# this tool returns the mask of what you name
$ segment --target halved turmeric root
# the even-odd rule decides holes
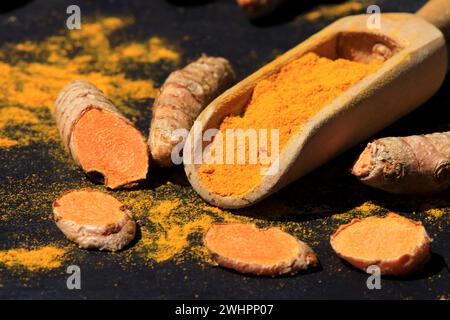
[[[190,130],[195,120],[202,110],[215,98],[233,84],[235,80],[235,76],[230,63],[226,59],[219,57],[211,57],[204,55],[202,57],[186,66],[182,69],[171,73],[159,91],[159,93],[155,100],[153,108],[148,142],[153,160],[162,166],[169,166],[173,165],[172,156],[172,149],[182,141],[173,135],[174,131],[178,129],[183,129]]]
[[[53,202],[53,209],[55,222],[59,228],[66,236],[70,240],[78,244],[80,248],[94,248],[102,250],[118,251],[127,245],[135,237],[136,225],[131,214],[120,201],[109,195],[98,191],[87,189],[68,192]]]
[[[145,179],[148,171],[149,161],[148,148],[142,135],[115,107],[95,86],[85,81],[78,80],[68,85],[61,91],[56,101],[55,115],[63,143],[74,159],[92,179],[102,181],[108,188],[115,189],[121,187],[130,187],[136,185],[139,180]]]
[[[227,224],[213,224],[204,236],[204,244],[211,254],[214,261],[219,265],[244,273],[249,273],[260,275],[273,276],[283,274],[292,273],[312,267],[318,264],[317,258],[313,251],[308,245],[278,228],[258,229],[254,224],[236,223],[231,223]]]
[[[422,224],[393,213],[389,213],[386,217],[370,217],[363,219],[353,219],[349,224],[343,225],[331,237],[331,246],[338,256],[357,268],[366,271],[370,265],[375,265],[379,267],[382,275],[405,276],[420,270],[428,260],[430,255],[430,246],[431,240]]]
[[[433,193],[441,191],[447,188],[450,184],[450,132],[444,132],[425,135],[417,135],[405,137],[389,137],[376,140],[368,144],[352,168],[352,174],[356,176],[360,181],[370,186],[394,193],[420,194]]]

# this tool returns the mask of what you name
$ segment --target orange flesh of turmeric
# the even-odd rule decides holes
[[[396,259],[406,254],[413,254],[416,249],[421,245],[426,237],[426,232],[421,224],[395,214],[390,214],[384,218],[376,217],[369,217],[352,224],[335,234],[332,241],[335,250],[348,257],[354,257],[360,260],[370,260],[368,261]]]
[[[353,168],[353,172],[356,176],[360,177],[368,175],[370,172],[371,167],[372,155],[371,156],[372,151],[371,148],[367,147],[361,154],[358,160],[355,164]]]
[[[91,190],[81,190],[68,193],[64,195],[54,203],[54,206],[58,208],[58,214],[65,219],[72,221],[79,225],[102,226],[108,226],[116,223],[125,217],[125,214],[123,210],[124,205],[119,201],[113,197],[102,192]]]
[[[210,250],[216,254],[240,262],[252,264],[253,263],[261,265],[271,265],[290,260],[297,256],[299,252],[299,248],[297,240],[290,235],[276,228],[262,229],[258,229],[252,224],[245,224],[233,223],[231,224],[221,224],[213,225],[209,230],[205,239]]]
[[[72,142],[77,153],[78,159],[83,169],[87,172],[97,172],[102,174],[105,179],[105,185],[111,188],[123,186],[145,178],[148,170],[148,160],[147,145],[143,140],[141,134],[133,127],[117,115],[111,112],[95,108],[93,108],[84,113],[76,123],[73,130],[72,137]]]
[[[242,115],[229,116],[224,119],[219,129],[224,136],[227,129],[279,129],[279,149],[281,153],[292,136],[300,130],[302,125],[321,110],[325,106],[356,83],[379,68],[382,62],[376,61],[366,64],[343,59],[331,60],[327,58],[320,57],[314,53],[308,53],[284,66],[280,71],[258,82],[255,87],[251,98]],[[198,173],[201,180],[207,189],[221,196],[242,196],[248,193],[258,186],[262,177],[260,173],[261,165],[257,164],[203,164],[199,169]],[[269,140],[268,148],[270,151],[270,139]],[[248,156],[248,142],[246,151]]]

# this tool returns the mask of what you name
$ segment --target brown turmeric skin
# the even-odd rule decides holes
[[[237,0],[238,5],[245,11],[250,18],[258,18],[270,15],[274,11],[283,3],[287,0]]]
[[[360,181],[370,186],[390,192],[394,193],[417,194],[426,194],[439,192],[447,188],[450,184],[450,132],[443,132],[424,135],[417,135],[405,137],[389,137],[376,140],[368,144],[357,160],[352,169],[352,174],[356,176]]]
[[[115,107],[110,100],[105,97],[102,92],[89,82],[77,80],[66,86],[61,92],[56,101],[55,114],[59,130],[65,146],[75,160],[92,179],[99,180],[112,189],[123,187],[130,187],[136,185],[138,181],[145,179],[148,169],[148,148],[142,135]]]
[[[171,73],[159,91],[154,103],[148,143],[153,160],[161,166],[171,166],[173,163],[171,158],[173,147],[181,142],[173,136],[174,130],[181,129],[185,129],[189,131],[200,112],[215,98],[235,82],[235,76],[230,64],[226,59],[219,57],[209,57],[204,55],[184,68]]]
[[[318,113],[321,109],[346,90],[378,68],[382,62],[376,61],[366,64],[340,59],[334,61],[326,58],[320,57],[314,53],[308,53],[286,65],[278,72],[258,82],[249,101],[242,114],[229,116],[224,119],[220,126],[221,133],[225,138],[227,129],[268,129],[279,129],[279,148],[281,152],[292,136],[300,130],[302,125]],[[253,190],[261,182],[260,164],[247,164],[203,164],[199,169],[199,177],[207,189],[222,196],[243,196]]]

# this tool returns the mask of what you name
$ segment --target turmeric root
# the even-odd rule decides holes
[[[135,237],[136,225],[131,214],[120,201],[109,195],[98,191],[87,189],[82,190],[72,191],[65,194],[53,202],[53,209],[55,222],[59,228],[66,236],[70,240],[78,244],[80,248],[94,248],[102,250],[118,251],[127,245]]]
[[[237,0],[238,5],[245,11],[250,18],[257,18],[269,15],[271,13],[280,5],[287,0]]]
[[[228,224],[215,224],[210,227],[204,238],[204,244],[211,254],[214,261],[219,265],[244,273],[250,273],[258,275],[272,276],[294,272],[318,265],[318,261],[313,251],[308,245],[294,237],[274,227],[267,229],[258,229],[254,224],[236,223],[230,223]]]
[[[389,213],[386,217],[370,217],[363,219],[354,219],[348,224],[341,226],[331,238],[331,246],[338,256],[357,268],[366,271],[370,265],[375,265],[379,267],[382,275],[405,276],[420,270],[428,260],[430,255],[430,239],[425,229],[421,223],[414,221],[393,213]]]
[[[230,64],[226,59],[219,57],[209,57],[204,55],[196,61],[188,65],[184,68],[171,73],[159,91],[154,103],[148,143],[152,157],[160,166],[169,166],[173,164],[171,156],[174,146],[181,142],[179,139],[175,139],[172,135],[175,129],[185,129],[190,130],[195,120],[200,113],[209,103],[226,89],[232,85],[235,80],[235,76]]]
[[[92,179],[102,181],[108,188],[130,187],[136,185],[139,180],[145,179],[148,170],[149,162],[148,148],[142,135],[116,108],[96,87],[87,81],[75,81],[63,88],[56,101],[55,114],[58,126],[64,145],[75,161]]]
[[[352,168],[352,173],[362,182],[370,186],[394,193],[417,194],[423,194],[439,192],[447,188],[450,184],[450,132],[443,132],[424,135],[417,135],[405,137],[391,137],[379,139],[369,143]]]

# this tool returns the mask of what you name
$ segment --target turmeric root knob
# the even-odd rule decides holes
[[[235,76],[230,64],[226,59],[219,57],[209,57],[204,55],[184,68],[171,73],[159,91],[154,103],[148,143],[153,160],[162,166],[170,166],[173,164],[172,157],[172,151],[176,145],[182,141],[174,136],[175,130],[180,129],[190,130],[195,120],[202,110],[215,98],[232,85],[235,80]]]
[[[102,250],[118,251],[127,245],[135,237],[136,225],[131,214],[120,201],[109,195],[98,191],[87,189],[82,190],[72,191],[65,194],[53,202],[53,210],[55,222],[61,231],[65,234],[67,238],[76,243],[82,248],[94,248]]]
[[[65,146],[75,160],[91,178],[99,180],[111,189],[134,186],[139,180],[145,179],[148,169],[148,148],[141,134],[112,104],[96,87],[85,81],[76,81],[63,88],[56,102],[55,114],[60,132]]]
[[[370,186],[394,193],[422,194],[439,192],[447,188],[450,184],[450,132],[444,132],[425,135],[417,135],[405,137],[391,137],[379,139],[369,143],[352,168],[352,173],[362,182]]]
[[[341,226],[331,238],[331,245],[333,249],[339,257],[345,260],[355,267],[364,271],[371,265],[377,265],[380,269],[382,275],[405,276],[420,270],[428,260],[430,255],[430,245],[431,241],[425,229],[420,222],[413,221],[394,213],[390,213],[383,218],[374,216],[363,219],[354,219],[348,224]]]
[[[204,238],[204,243],[206,247],[210,252],[214,261],[220,265],[244,273],[250,273],[260,275],[272,276],[296,272],[302,270],[318,265],[318,260],[312,249],[305,243],[275,227],[267,229],[258,229],[254,224],[236,223],[228,224],[215,224],[210,227]]]
[[[245,11],[250,18],[258,18],[266,16],[273,12],[278,7],[287,0],[237,0],[238,5]]]

